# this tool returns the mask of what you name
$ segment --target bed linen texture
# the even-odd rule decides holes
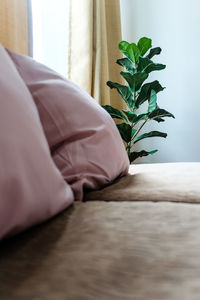
[[[2,72],[0,79],[0,180],[0,239],[21,232],[29,227],[44,221],[63,210],[73,202],[74,198],[71,188],[64,180],[61,174],[55,165],[51,157],[48,145],[40,121],[37,109],[30,93],[12,61],[4,48],[0,45],[0,68]],[[2,298],[0,289],[0,298]]]
[[[129,161],[122,140],[113,120],[107,112],[91,97],[86,92],[70,81],[62,77],[54,71],[28,57],[17,54],[8,50],[9,54],[30,92],[37,106],[46,137],[50,147],[53,159],[65,179],[70,185],[74,193],[76,200],[83,200],[83,191],[90,189],[92,190],[97,189],[111,182],[118,177],[126,175],[128,171]]]
[[[1,299],[6,300],[16,299],[25,300],[92,300],[96,299],[113,300],[199,300],[200,290],[199,280],[200,276],[200,240],[199,236],[200,220],[200,205],[194,204],[159,202],[112,202],[95,201],[91,202],[75,202],[73,206],[63,213],[49,222],[4,243],[0,248],[0,285]]]

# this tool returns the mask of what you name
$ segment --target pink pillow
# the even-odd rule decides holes
[[[8,50],[9,54],[16,66],[20,74],[27,86],[37,106],[42,124],[51,150],[54,161],[65,179],[71,186],[76,199],[83,199],[83,189],[97,189],[107,184],[116,178],[127,174],[129,165],[128,158],[122,141],[114,122],[108,113],[92,98],[83,90],[71,82],[61,77],[57,73],[27,57],[16,54]]]
[[[70,205],[73,201],[73,194],[70,186],[66,184],[60,173],[52,160],[39,118],[38,112],[33,100],[26,86],[18,73],[15,66],[4,48],[0,45],[0,68],[1,72],[0,83],[0,239],[17,233],[33,225],[48,219]]]

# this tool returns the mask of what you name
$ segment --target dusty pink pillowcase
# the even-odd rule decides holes
[[[0,83],[0,239],[17,233],[31,226],[46,220],[59,212],[71,204],[73,200],[73,194],[69,185],[65,182],[51,157],[48,145],[40,121],[36,106],[26,86],[20,76],[15,66],[4,48],[0,45],[0,68],[1,72]]]
[[[71,186],[76,199],[83,199],[83,189],[97,189],[113,181],[116,177],[125,175],[128,171],[129,163],[127,155],[122,141],[114,122],[107,112],[92,98],[84,91],[76,85],[60,76],[55,72],[28,57],[22,56],[9,51],[8,52],[27,86],[37,106],[42,124],[51,150],[53,159],[65,179]]]

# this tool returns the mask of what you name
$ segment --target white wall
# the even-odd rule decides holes
[[[153,60],[166,64],[167,68],[165,70],[152,73],[148,80],[151,81],[157,79],[166,89],[158,94],[158,103],[160,107],[168,110],[174,114],[177,119],[166,118],[165,122],[161,124],[152,122],[147,131],[151,129],[163,131],[168,133],[167,139],[157,138],[149,138],[137,145],[147,150],[157,149],[160,151],[152,156],[142,158],[139,162],[167,162],[190,161],[200,161],[200,71],[200,0],[121,0],[122,29],[123,39],[132,42],[136,42],[139,38],[144,36],[152,38],[153,46],[160,46],[163,50],[160,56],[155,57]]]

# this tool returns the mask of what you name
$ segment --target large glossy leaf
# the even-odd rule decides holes
[[[149,152],[144,150],[140,150],[142,151],[134,151],[130,153],[129,158],[130,163],[137,159],[137,158],[145,156],[148,156],[149,154],[152,155],[158,151],[159,150],[153,150]]]
[[[142,134],[142,135],[134,139],[133,144],[134,142],[134,144],[143,139],[153,137],[162,137],[166,138],[167,136],[167,134],[159,131],[150,131],[152,132]]]
[[[166,117],[170,117],[175,118],[174,115],[167,111],[163,109],[158,108],[156,109],[149,114],[149,119],[161,118]]]
[[[125,52],[129,44],[127,41],[121,41],[118,46],[121,52],[122,51],[124,54],[124,50]]]
[[[160,47],[155,47],[157,48],[152,48],[147,56],[149,59],[150,59],[156,55],[159,55],[161,52],[162,51]]]
[[[145,120],[148,115],[147,113],[136,114],[128,110],[126,110],[122,109],[125,114],[130,122],[135,124],[142,120]]]
[[[138,97],[136,101],[135,105],[137,108],[143,103],[150,98],[151,91],[152,89],[157,93],[163,90],[164,90],[164,86],[163,88],[157,80],[155,81],[154,81],[150,83],[144,84],[142,87]]]
[[[124,55],[125,55],[135,64],[137,63],[140,55],[140,51],[135,43],[133,43],[129,44],[129,43],[125,41],[121,41],[119,44],[119,48]]]
[[[138,72],[139,73],[135,73],[133,76],[134,84],[134,90],[137,91],[140,89],[144,81],[148,78],[148,74],[147,74],[143,72],[142,73]]]
[[[137,47],[138,46],[141,56],[143,56],[152,46],[152,40],[148,38],[144,37],[142,38],[138,41]]]
[[[165,120],[161,118],[157,117],[157,118],[152,119],[156,121],[159,123],[160,122],[164,122]]]
[[[128,143],[129,142],[131,141],[132,135],[132,128],[129,124],[123,123],[119,124],[117,124],[117,127],[123,140]]]
[[[135,75],[131,75],[129,72],[121,71],[120,73],[127,82],[132,91],[134,91],[135,88],[133,87],[135,86],[134,83],[134,78],[133,76]]]
[[[122,71],[120,73],[127,82],[132,92],[137,91],[140,89],[144,81],[148,78],[148,74],[144,73],[145,72],[139,73],[141,72],[137,73],[134,73],[136,74],[132,75],[128,72]]]
[[[117,109],[109,105],[105,105],[105,106],[102,105],[103,108],[110,114],[112,118],[120,119],[126,121],[127,123],[127,118]]]
[[[133,138],[134,134],[138,131],[134,128],[132,128],[131,134],[131,138]]]
[[[166,65],[161,64],[157,64],[152,61],[147,57],[142,57],[140,56],[139,58],[138,71],[147,73],[148,74],[153,71],[156,71],[161,70],[166,68]]]
[[[153,90],[151,90],[150,98],[149,100],[148,113],[152,112],[153,111],[157,108],[157,95],[155,91]]]
[[[120,58],[122,59],[117,59],[116,63],[120,65],[126,69],[129,73],[133,75],[136,71],[137,70],[133,67],[133,63],[129,60],[131,59],[125,58]]]
[[[116,88],[121,97],[125,100],[126,104],[130,107],[133,107],[134,105],[133,101],[133,97],[131,89],[127,86],[122,85],[118,83],[110,81],[108,81],[107,84],[111,89],[114,88]]]
[[[129,72],[121,71],[120,73],[127,82],[132,91],[138,91],[141,87],[141,86],[146,79],[147,79],[148,76],[149,75],[143,72],[142,73],[140,72],[136,73],[133,75],[132,76]]]
[[[127,55],[130,59],[131,59],[134,64],[137,64],[139,60],[140,52],[140,51],[135,43],[130,43],[132,44],[129,44],[126,51],[128,52],[123,54]]]

